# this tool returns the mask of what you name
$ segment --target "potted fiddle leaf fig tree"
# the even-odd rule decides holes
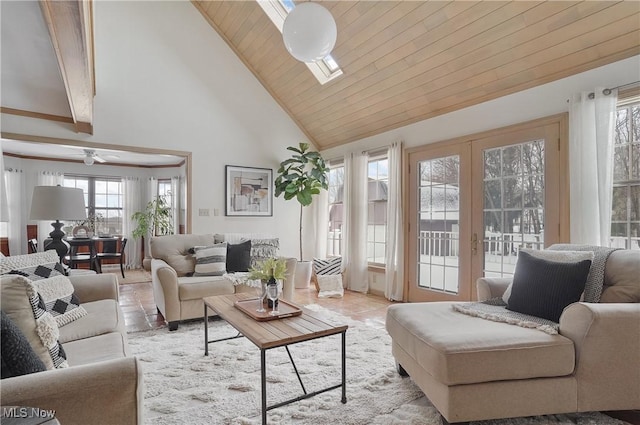
[[[147,203],[145,210],[136,212],[131,216],[132,220],[136,222],[136,226],[132,232],[132,238],[141,238],[143,247],[145,246],[144,237],[148,238],[149,242],[152,236],[165,235],[172,234],[174,230],[173,225],[173,221],[171,209],[163,197],[160,196]],[[145,247],[145,257],[143,261],[143,266],[146,270],[150,270],[150,253]]]
[[[276,197],[283,195],[285,200],[296,199],[300,206],[299,231],[299,262],[296,268],[296,287],[308,287],[311,275],[311,262],[303,262],[302,240],[303,218],[303,207],[310,205],[314,195],[318,195],[322,189],[328,190],[328,179],[327,175],[329,170],[323,158],[318,152],[310,151],[308,143],[300,143],[298,147],[287,147],[287,150],[294,152],[291,158],[284,160],[280,164],[274,184]]]

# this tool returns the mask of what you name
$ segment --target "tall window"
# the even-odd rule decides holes
[[[327,245],[327,256],[338,256],[342,254],[342,239],[343,217],[344,164],[330,166],[328,186],[329,217],[329,221]]]
[[[122,190],[122,184],[120,179],[101,178],[89,176],[81,176],[65,175],[64,180],[64,187],[82,188],[87,208],[87,223],[92,230],[97,233],[114,234],[122,234],[123,199]]]
[[[640,249],[640,98],[621,102],[618,108],[615,129],[615,148],[614,152],[612,213],[611,232],[611,246],[629,249]]]
[[[171,183],[171,179],[158,179],[158,196],[163,198],[165,205],[170,209],[172,209],[172,202]]]
[[[386,243],[387,206],[388,194],[388,160],[386,156],[382,157],[375,157],[368,162],[368,216],[367,239],[367,259],[370,264],[384,265],[385,261]]]

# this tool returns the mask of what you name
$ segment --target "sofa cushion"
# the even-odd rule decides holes
[[[182,301],[186,300],[199,299],[209,296],[232,294],[235,292],[235,287],[231,281],[221,276],[209,276],[197,277],[182,277],[178,279],[179,290],[179,299]]]
[[[446,385],[466,384],[506,380],[564,376],[571,374],[575,366],[575,355],[572,341],[560,335],[551,335],[539,331],[469,316],[453,311],[451,302],[393,304],[387,309],[386,327],[395,344],[400,346],[434,378]]]
[[[36,287],[45,304],[47,311],[52,314],[59,328],[70,323],[88,314],[74,293],[74,288],[69,279],[63,275],[57,275],[49,278],[37,280],[34,284]]]
[[[252,244],[251,239],[237,244],[233,244],[229,243],[227,246],[226,267],[226,273],[247,272],[251,266],[251,250]]]
[[[73,367],[126,357],[130,355],[126,337],[126,333],[114,332],[88,338],[68,342],[62,345],[67,353],[69,365]]]
[[[600,302],[605,303],[616,303],[625,302],[640,303],[640,250],[620,250],[612,252],[606,263],[605,272],[604,287]]]
[[[226,242],[215,245],[204,247],[197,247],[195,250],[195,256],[196,262],[193,276],[221,276],[226,273],[226,266],[227,244]]]
[[[573,263],[562,263],[539,258],[522,249],[518,255],[513,281],[512,289],[508,304],[507,309],[521,313],[543,318],[557,323],[564,308],[570,304],[579,301],[584,289],[591,265],[591,260],[585,260]]]
[[[56,322],[52,315],[47,311],[45,306],[33,283],[24,277],[17,275],[1,275],[0,279],[1,293],[0,298],[1,308],[13,321],[25,336],[36,353],[47,369],[68,367],[65,354],[59,342],[59,330]]]
[[[60,342],[64,344],[71,341],[83,339],[114,332],[118,332],[126,334],[126,328],[123,314],[116,301],[111,299],[100,300],[84,303],[83,306],[87,312],[87,315],[60,328]]]
[[[212,234],[197,235],[191,234],[179,234],[175,235],[169,235],[152,237],[150,243],[151,257],[164,260],[170,266],[175,270],[178,276],[185,276],[194,272],[195,266],[195,260],[194,256],[188,253],[188,249],[198,246],[209,246],[214,244],[214,239]]]
[[[24,335],[20,330],[6,314],[4,311],[0,311],[1,315],[0,320],[0,333],[2,337],[0,339],[1,369],[1,379],[18,376],[47,370],[45,366],[33,349]]]

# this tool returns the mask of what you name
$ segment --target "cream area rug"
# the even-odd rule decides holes
[[[261,424],[260,351],[244,337],[210,344],[209,356],[204,356],[203,322],[180,324],[178,331],[170,333],[167,328],[129,334],[129,340],[133,353],[142,361],[145,386],[145,424],[153,425],[242,424]],[[327,311],[321,307],[313,305],[308,308],[318,311],[338,324],[347,324],[347,404],[340,403],[341,390],[336,389],[268,412],[268,424],[411,424],[440,425],[440,415],[410,378],[402,378],[397,374],[391,352],[391,339],[384,331]],[[308,393],[340,382],[340,336],[336,335],[289,346]],[[268,405],[301,395],[302,391],[284,348],[266,351]],[[583,414],[559,415],[479,422],[475,425],[541,425],[545,424],[580,425],[620,425],[625,423],[595,412]],[[222,320],[210,320],[209,325],[209,339],[232,337],[238,333]]]

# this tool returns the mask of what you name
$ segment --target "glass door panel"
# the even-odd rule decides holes
[[[415,230],[410,232],[410,244],[409,253],[411,268],[409,294],[410,301],[468,300],[471,292],[468,278],[470,249],[468,241],[470,226],[468,218],[469,202],[470,146],[466,144],[420,152],[410,155],[410,170],[415,170],[415,174],[410,174],[410,228]]]
[[[513,276],[518,250],[522,247],[542,249],[544,245],[544,140],[540,139],[509,146],[487,149],[482,152],[484,165],[483,182],[484,201],[483,206],[484,221],[482,242],[484,263],[483,268],[484,276],[491,277]]]

